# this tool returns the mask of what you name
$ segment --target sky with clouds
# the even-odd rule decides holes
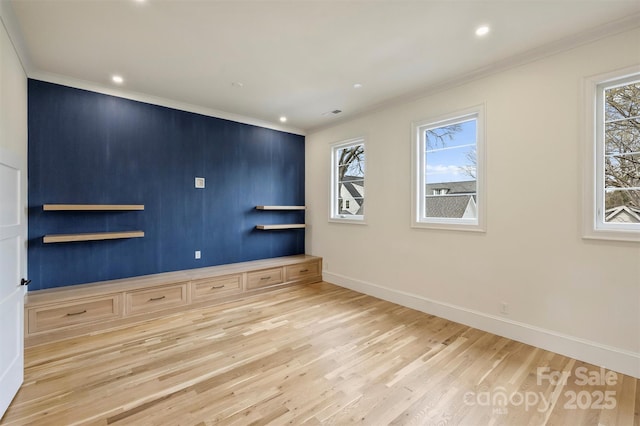
[[[453,135],[452,139],[446,139],[445,146],[441,146],[431,149],[427,149],[426,154],[426,184],[436,183],[475,180],[464,170],[473,170],[474,172],[475,167],[467,156],[474,152],[476,147],[476,120],[471,120],[460,124],[461,130]]]

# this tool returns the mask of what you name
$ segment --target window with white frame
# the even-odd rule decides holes
[[[485,227],[484,208],[484,145],[483,106],[478,106],[470,109],[413,124],[412,174],[413,190],[413,227],[421,227],[483,231]]]
[[[365,182],[365,144],[364,139],[360,138],[334,144],[331,148],[332,168],[331,197],[331,206],[330,219],[336,221],[351,221],[364,222]]]
[[[589,201],[591,213],[587,232],[587,236],[603,238],[630,240],[640,240],[640,72],[627,72],[610,75],[592,80],[590,101],[595,106],[589,128],[594,132],[592,152],[593,173],[590,177],[590,194],[586,197]]]

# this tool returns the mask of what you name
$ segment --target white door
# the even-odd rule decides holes
[[[21,198],[22,190],[21,185],[23,172],[20,167],[18,156],[10,152],[0,148],[0,419],[4,413],[18,390],[23,380],[23,319],[24,291],[20,283],[22,266],[23,229],[24,229]]]

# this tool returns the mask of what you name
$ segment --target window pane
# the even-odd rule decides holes
[[[364,190],[365,168],[365,155],[363,143],[359,143],[334,149],[334,169],[335,173],[333,186],[335,189],[333,204],[333,218],[345,218],[349,216],[362,216],[364,213]]]
[[[640,188],[640,154],[633,154],[631,155],[618,155],[605,157],[605,189],[628,188]]]
[[[475,180],[476,176],[476,119],[470,121],[428,130],[425,131],[425,183],[449,182],[471,180]]]
[[[475,143],[476,122],[475,118],[470,120],[463,120],[457,123],[444,126],[429,128],[425,129],[425,147],[427,151],[442,148],[461,146],[469,142],[463,137],[461,137],[462,134],[473,135],[473,143]]]
[[[602,77],[602,81],[590,80],[595,84],[587,89],[595,97],[594,122],[588,121],[589,131],[596,130],[592,154],[587,154],[587,170],[592,171],[585,182],[585,187],[592,191],[585,192],[585,199],[592,213],[586,217],[584,231],[587,238],[599,238],[621,240],[637,240],[640,230],[640,75],[634,68],[633,75],[623,70],[617,79],[610,73]]]
[[[615,120],[623,118],[634,117],[640,115],[640,82],[637,82],[605,90],[605,121]]]
[[[477,168],[476,151],[477,145],[476,118],[451,125],[425,130],[425,174],[424,178],[425,192],[425,199],[423,216],[429,218],[470,218],[477,219],[477,193],[476,174]]]
[[[338,165],[350,165],[356,163],[364,164],[364,145],[356,145],[354,146],[342,148],[338,150]]]
[[[608,223],[640,223],[640,190],[607,190],[605,193],[605,208],[604,221]]]
[[[364,165],[365,167],[364,158],[364,149],[363,145],[359,145],[350,147],[339,150],[339,157],[338,174],[337,176],[338,182],[349,181],[356,179],[363,181],[364,177]]]
[[[364,215],[364,186],[359,185],[348,182],[339,185],[338,197],[339,201],[338,203],[339,209],[338,214],[343,215]]]
[[[605,192],[604,200],[605,208],[604,221],[608,223],[640,223],[640,154],[633,154],[629,155],[618,155],[605,157]]]
[[[636,81],[616,87],[611,87],[604,90],[604,148],[604,169],[600,172],[604,174],[604,186],[599,189],[604,195],[600,205],[604,204],[603,223],[628,225],[633,224],[640,224],[640,121],[637,117],[640,113],[640,83]]]
[[[640,119],[636,119],[634,120],[624,120],[606,124],[605,127],[605,155],[624,153],[633,153],[640,152]]]

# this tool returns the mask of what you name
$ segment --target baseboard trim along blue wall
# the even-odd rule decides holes
[[[28,186],[29,222],[28,262],[30,290],[34,290],[304,253],[304,229],[262,231],[254,229],[257,224],[304,223],[304,211],[257,211],[255,205],[304,205],[304,140],[302,136],[35,80],[28,81],[29,182]],[[145,238],[42,244],[43,235],[125,231],[142,229]],[[42,204],[144,204],[144,211],[91,212],[43,211]],[[194,188],[195,177],[205,177],[205,189]],[[201,251],[201,259],[195,259],[195,250]]]

